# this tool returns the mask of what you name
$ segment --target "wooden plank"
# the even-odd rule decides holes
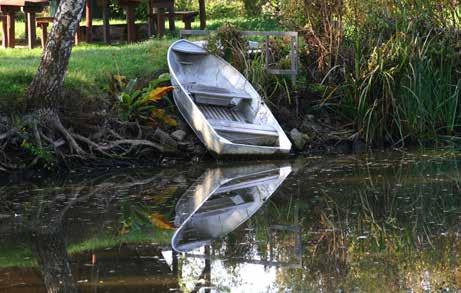
[[[274,31],[241,31],[242,35],[247,36],[275,36],[298,37],[298,32],[294,32]],[[181,32],[184,36],[189,35],[208,35],[213,32],[216,32],[212,30],[181,30]]]

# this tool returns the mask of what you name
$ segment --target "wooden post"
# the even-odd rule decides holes
[[[157,22],[157,37],[161,38],[162,37],[164,36],[165,30],[165,18],[164,20],[165,14],[158,9],[157,10],[157,18],[156,16]]]
[[[203,30],[206,28],[206,13],[205,0],[199,0],[199,4],[200,20],[200,29]]]
[[[33,49],[35,47],[36,37],[36,16],[35,11],[27,11],[26,14],[27,32],[28,32],[27,36],[28,44],[29,49]]]
[[[16,47],[15,46],[15,17],[16,11],[14,10],[7,10],[6,14],[7,22],[7,47],[12,48]]]
[[[126,16],[127,24],[128,42],[135,42],[136,40],[135,18],[134,10],[134,6],[132,5],[127,5],[126,8]]]
[[[28,20],[27,14],[24,10],[24,28],[25,40],[28,40],[29,31]]]
[[[172,32],[176,31],[175,30],[175,25],[174,4],[167,9],[168,13],[169,23],[169,30]]]
[[[154,23],[153,12],[152,1],[150,0],[148,2],[148,21],[147,25],[148,31],[148,37],[149,37],[153,36],[154,32]]]
[[[297,85],[296,84],[297,73],[298,67],[297,45],[297,37],[293,36],[291,38],[290,54],[291,60],[291,72],[292,70],[291,77],[293,86]]]
[[[103,0],[103,24],[104,28],[103,33],[104,42],[108,44],[112,43],[111,42],[110,31],[110,14],[109,1],[107,0]]]
[[[91,0],[86,0],[86,40],[88,43],[92,41],[92,9]]]
[[[7,27],[6,16],[2,15],[0,15],[0,20],[2,24],[2,46],[3,48],[7,48]]]

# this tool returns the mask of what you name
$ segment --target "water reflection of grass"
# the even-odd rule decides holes
[[[68,246],[68,252],[71,256],[80,254],[84,252],[102,250],[108,248],[117,247],[126,244],[149,244],[161,246],[165,246],[169,245],[173,232],[168,230],[155,230],[147,232],[142,232],[138,231],[119,236],[106,234],[100,235],[96,235],[80,243],[70,243]],[[0,268],[17,267],[35,267],[37,264],[35,259],[32,254],[30,247],[27,244],[17,245],[17,243],[11,244],[2,243],[4,244],[0,244]]]

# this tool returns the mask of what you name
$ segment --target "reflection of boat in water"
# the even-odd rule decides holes
[[[252,216],[278,188],[291,172],[291,166],[278,167],[274,164],[263,164],[254,166],[225,167],[207,170],[199,179],[181,198],[176,205],[175,225],[179,227],[172,238],[172,247],[177,251],[186,252],[208,244],[214,239],[220,238],[233,231]]]

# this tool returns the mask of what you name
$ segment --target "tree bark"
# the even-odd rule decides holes
[[[41,62],[37,72],[28,90],[26,98],[29,106],[33,109],[42,108],[48,108],[55,109],[61,95],[64,79],[67,69],[75,34],[79,26],[83,11],[85,0],[62,0],[59,4],[55,17],[54,23],[50,33],[48,42],[42,55]]]

